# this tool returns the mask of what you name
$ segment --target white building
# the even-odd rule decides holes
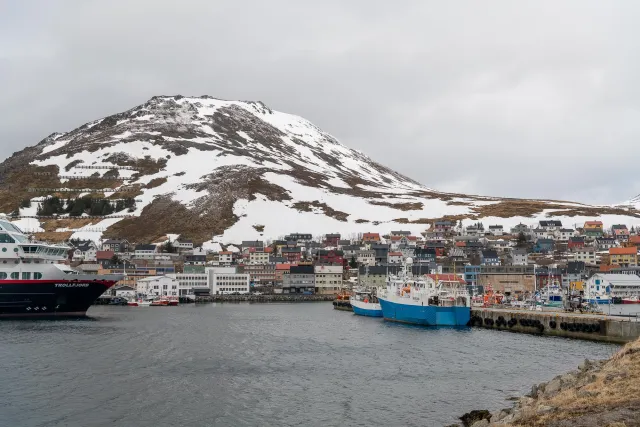
[[[554,236],[555,240],[563,242],[567,242],[570,238],[576,236],[576,231],[572,229],[560,228],[554,232]]]
[[[153,259],[156,253],[157,249],[156,245],[150,244],[142,244],[135,247],[134,253],[134,257],[138,259]]]
[[[526,249],[514,249],[511,253],[512,261],[512,265],[527,265],[528,263],[528,254]]]
[[[610,298],[640,298],[640,277],[634,274],[604,274],[596,273],[585,282],[585,297],[591,302],[606,302]]]
[[[315,294],[337,294],[341,289],[343,281],[343,265],[323,265],[322,264],[314,266],[315,280]]]
[[[174,278],[178,283],[179,296],[188,295],[194,295],[193,288],[210,288],[208,281],[208,277],[207,273],[178,273],[174,274],[168,274],[167,276]]]
[[[179,240],[172,242],[173,247],[177,249],[177,250],[181,252],[193,250],[194,246],[192,241],[190,240]]]
[[[501,236],[504,234],[504,230],[502,225],[490,225],[488,229],[489,229],[490,234],[494,235],[495,236]]]
[[[208,278],[208,282],[210,289],[210,293],[213,295],[236,294],[234,293],[245,294],[250,293],[250,274],[238,273],[235,267],[210,267],[205,269]]]
[[[232,264],[233,258],[233,252],[229,251],[222,251],[218,253],[218,261],[220,265],[228,265]]]
[[[594,249],[590,247],[579,248],[575,249],[574,256],[574,261],[581,261],[588,265],[596,265],[596,253]]]
[[[391,264],[399,264],[403,262],[402,252],[388,252],[387,262]]]
[[[155,296],[178,296],[178,281],[172,277],[166,276],[153,276],[149,277],[138,279],[136,293],[147,295],[148,297]]]
[[[361,265],[367,265],[371,266],[375,265],[376,262],[375,257],[375,251],[371,250],[362,250],[356,252],[356,261]]]
[[[257,250],[249,252],[249,264],[268,264],[269,262],[269,258],[270,254],[266,252]]]

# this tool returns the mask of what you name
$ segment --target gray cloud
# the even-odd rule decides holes
[[[35,1],[7,3],[0,14],[0,156],[5,157],[55,131],[66,131],[94,119],[130,108],[157,94],[210,95],[230,99],[261,100],[272,108],[304,116],[351,147],[433,188],[491,195],[569,199],[595,203],[615,203],[640,193],[640,181],[635,170],[637,141],[640,134],[639,36],[636,28],[640,4],[629,1],[502,2],[372,1],[250,1],[167,1]]]

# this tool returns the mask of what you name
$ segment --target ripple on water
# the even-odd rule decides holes
[[[466,328],[423,328],[396,324],[333,310],[330,303],[302,304],[218,304],[164,308],[92,307],[90,320],[2,322],[1,327],[0,413],[7,425],[34,426],[125,426],[306,425],[310,426],[441,425],[455,421],[456,416],[475,408],[497,408],[509,405],[504,399],[526,391],[534,384],[576,367],[583,358],[607,358],[619,347],[611,345]]]

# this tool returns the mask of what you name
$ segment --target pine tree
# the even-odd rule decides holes
[[[522,231],[518,234],[516,246],[519,248],[525,247],[527,243],[527,240],[525,235]]]
[[[350,262],[349,261],[349,266],[354,269],[358,267],[358,264],[355,258],[355,256],[352,256]]]

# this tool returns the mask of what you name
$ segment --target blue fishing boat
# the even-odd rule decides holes
[[[470,319],[470,311],[471,299],[464,280],[455,274],[429,274],[414,278],[411,272],[412,258],[407,258],[403,264],[403,268],[398,275],[390,275],[387,280],[387,287],[378,296],[383,314],[385,320],[428,326],[466,326]]]

